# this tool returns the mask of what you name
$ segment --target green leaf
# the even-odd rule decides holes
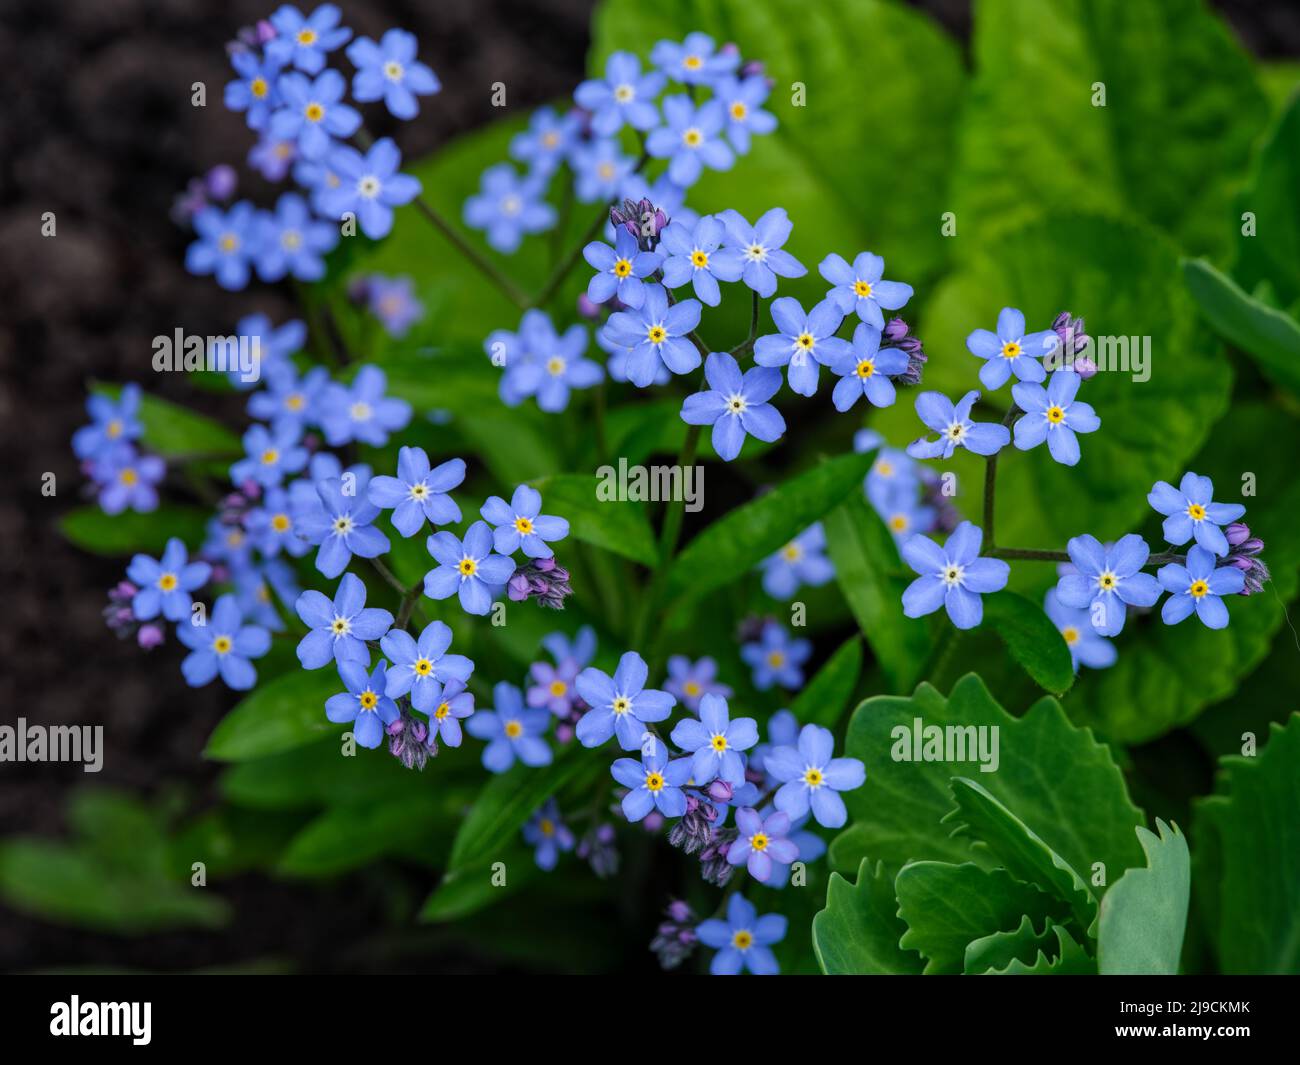
[[[984,786],[1073,867],[1088,870],[1099,860],[1112,872],[1138,864],[1141,855],[1133,832],[1143,819],[1129,799],[1122,776],[1108,748],[1096,742],[1090,731],[1072,726],[1056,700],[1044,696],[1021,717],[1012,717],[993,699],[978,676],[968,675],[958,682],[947,699],[926,683],[911,697],[878,696],[862,702],[850,720],[844,753],[863,760],[867,770],[865,785],[845,795],[852,826],[831,845],[836,868],[852,867],[866,852],[897,869],[911,860],[970,861],[971,853],[965,840],[951,837],[949,827],[939,823],[952,806],[949,784],[953,776],[976,775],[974,733],[963,732],[968,747],[966,760],[911,761],[912,735],[917,718],[923,729],[936,725],[946,737],[948,727],[988,727],[998,738],[998,771],[978,774]]]
[[[139,416],[143,429],[142,443],[150,450],[169,458],[182,458],[192,456],[237,458],[243,453],[239,437],[215,420],[145,392],[141,397]],[[98,382],[91,385],[91,392],[118,399],[122,386]]]
[[[595,779],[596,771],[605,767],[576,742],[561,750],[549,766],[534,768],[517,764],[506,772],[492,777],[484,787],[458,830],[452,846],[449,869],[454,871],[496,859],[515,834],[546,799],[580,776]]]
[[[1183,267],[1187,287],[1207,320],[1220,336],[1254,358],[1264,373],[1276,383],[1300,395],[1300,326],[1293,318],[1249,296],[1231,279],[1203,260],[1184,260]]]
[[[985,870],[970,862],[959,865],[923,860],[906,866],[899,872],[894,886],[898,899],[898,914],[908,927],[899,945],[918,952],[926,959],[925,974],[962,974],[968,945],[993,933],[1015,931],[1023,915],[1043,926],[1049,917],[1064,917],[1062,904],[1035,886],[1016,879],[1003,869]]]
[[[1186,925],[1191,876],[1189,852],[1185,838],[1177,828],[1157,819],[1158,836],[1143,827],[1136,830],[1147,859],[1146,867],[1129,869],[1111,888],[1101,904],[1097,961],[1102,975],[1129,974],[1177,975]]]
[[[517,845],[506,849],[496,858],[447,872],[433,893],[429,896],[420,912],[420,920],[438,923],[456,921],[487,908],[535,880],[539,873],[532,856],[526,848]]]
[[[1268,742],[1256,756],[1222,758],[1220,780],[1215,794],[1196,803],[1194,837],[1197,842],[1195,873],[1196,905],[1209,929],[1221,971],[1226,974],[1300,974],[1300,848],[1300,715],[1291,714],[1284,728],[1274,724]]]
[[[160,554],[171,537],[179,537],[192,548],[203,540],[210,514],[196,507],[164,505],[149,513],[126,511],[116,515],[108,515],[95,504],[74,508],[59,519],[59,530],[70,542],[83,549],[99,555],[116,556],[141,552],[154,555]]]
[[[972,837],[978,853],[984,848],[1012,875],[1065,901],[1080,933],[1088,933],[1097,917],[1097,902],[1076,871],[1018,817],[980,785],[966,778],[955,778],[951,783],[951,790],[957,805],[943,820],[954,826],[954,834],[964,833]]]
[[[963,249],[987,245],[994,236],[1060,208],[1138,214],[1196,252],[1223,250],[1230,197],[1245,170],[1253,142],[1267,121],[1268,107],[1245,52],[1219,17],[1201,0],[1167,0],[1153,4],[1116,0],[984,0],[977,6],[972,46],[976,70],[961,128],[959,162],[954,179],[955,210]],[[1104,107],[1094,102],[1099,85],[1104,87]],[[1073,234],[1064,235],[1073,256]]]
[[[1021,664],[1032,679],[1047,691],[1059,694],[1069,689],[1074,681],[1074,671],[1069,650],[1060,632],[1047,616],[1043,609],[1016,593],[1004,590],[984,597],[984,623],[993,629],[1005,644],[1012,657]]]
[[[930,639],[925,623],[904,616],[901,596],[909,580],[903,573],[895,543],[876,513],[859,494],[829,513],[825,521],[828,550],[836,571],[836,580],[893,691],[907,691],[917,682],[930,657]]]
[[[1045,924],[1042,933],[1037,932],[1030,917],[1026,914],[1014,930],[996,932],[972,941],[966,948],[962,971],[967,975],[990,974],[1008,968],[1014,961],[1033,966],[1040,953],[1054,958],[1057,941],[1055,927]]]
[[[849,454],[824,461],[747,504],[735,508],[700,532],[680,553],[669,570],[667,586],[670,595],[697,598],[745,574],[829,512],[861,484],[871,461],[868,455]]]
[[[764,106],[780,121],[774,134],[754,138],[752,148],[727,174],[707,173],[691,191],[691,205],[703,213],[734,207],[751,221],[773,206],[785,206],[796,228],[788,250],[810,267],[808,277],[782,284],[782,293],[817,302],[825,290],[811,266],[831,250],[851,258],[865,246],[886,257],[892,276],[911,281],[934,271],[950,252],[937,220],[951,206],[946,193],[963,78],[958,46],[926,16],[901,4],[862,0],[825,0],[812,5],[795,0],[711,0],[666,0],[651,7],[637,0],[606,0],[596,11],[590,72],[603,75],[605,58],[615,49],[629,49],[645,59],[654,40],[679,39],[697,29],[738,45],[743,56],[759,60],[778,87]],[[862,57],[871,56],[870,106],[864,104]],[[795,83],[807,89],[798,102],[786,87]],[[869,143],[870,151],[851,152],[846,147]]]
[[[861,641],[856,635],[844,642],[792,702],[790,709],[798,721],[834,729],[846,710],[855,690],[861,671],[863,655]]]
[[[1256,157],[1249,180],[1237,200],[1235,215],[1238,221],[1237,260],[1234,273],[1245,290],[1253,292],[1259,284],[1266,282],[1271,286],[1282,306],[1293,306],[1300,298],[1300,207],[1297,203],[1296,191],[1300,186],[1300,94],[1293,94],[1288,105],[1276,121]],[[1241,216],[1247,212],[1255,217],[1251,236],[1242,231]]]
[[[812,926],[813,943],[821,970],[828,975],[917,974],[923,969],[920,956],[899,946],[899,939],[907,929],[897,915],[897,904],[892,884],[882,865],[863,858],[855,885],[837,873],[832,873],[828,882],[826,908],[814,915]]]
[[[1062,926],[1053,926],[1052,930],[1056,937],[1057,947],[1052,957],[1041,950],[1034,964],[1028,966],[1018,958],[1013,959],[1005,969],[989,971],[991,975],[1095,975],[1097,971],[1096,963],[1070,933]]]
[[[317,670],[296,670],[265,683],[240,701],[217,726],[209,740],[205,752],[208,757],[222,761],[240,761],[280,753],[318,740],[340,728],[325,717],[324,702],[341,690],[341,682],[333,665]]]
[[[532,482],[534,487],[543,495],[543,511],[566,518],[569,522],[571,535],[576,539],[613,552],[652,568],[656,565],[658,553],[644,503],[636,501],[611,499],[607,501],[599,498],[602,481],[598,470],[596,474],[562,474]]]
[[[369,864],[384,856],[418,848],[430,853],[436,842],[436,829],[450,829],[459,812],[427,788],[418,802],[405,798],[393,801],[343,805],[326,810],[301,830],[290,842],[278,865],[278,871],[287,875],[316,877],[331,876]]]

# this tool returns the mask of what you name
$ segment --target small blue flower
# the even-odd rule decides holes
[[[77,457],[83,459],[101,459],[116,456],[125,458],[134,454],[130,442],[139,439],[143,433],[143,426],[138,417],[142,392],[138,384],[124,385],[117,399],[98,393],[93,393],[87,398],[86,407],[93,424],[77,429],[72,438],[72,448]]]
[[[769,914],[759,917],[753,905],[740,894],[735,894],[728,901],[726,920],[711,918],[699,923],[696,933],[703,944],[718,951],[710,963],[710,974],[715,975],[738,975],[744,968],[756,975],[778,975],[780,968],[770,946],[784,939],[787,928],[787,918],[780,914]]]
[[[264,493],[258,505],[248,512],[244,520],[245,528],[252,543],[264,558],[274,558],[282,549],[292,557],[300,557],[309,551],[311,545],[297,534],[293,520],[293,509],[288,491],[279,487],[272,487]]]
[[[686,812],[687,802],[682,786],[688,782],[690,775],[690,760],[685,758],[669,760],[667,748],[660,740],[648,734],[640,762],[630,758],[616,759],[611,767],[611,774],[618,783],[629,789],[622,799],[622,809],[628,821],[634,823],[642,820],[654,809],[665,817],[680,817]]]
[[[976,423],[971,420],[970,411],[981,394],[977,391],[970,391],[955,405],[945,396],[937,392],[924,392],[918,395],[915,401],[916,412],[927,428],[939,434],[938,439],[930,440],[921,437],[907,447],[907,455],[917,459],[950,458],[959,446],[979,455],[988,456],[995,454],[1010,442],[1011,434],[1007,427],[994,423]]]
[[[718,79],[735,71],[740,61],[739,53],[733,49],[716,50],[715,42],[710,36],[702,32],[692,32],[681,42],[659,41],[651,51],[651,61],[671,78],[683,84],[692,85],[710,84]]]
[[[291,319],[276,327],[266,315],[256,314],[243,317],[237,322],[235,332],[237,337],[244,338],[251,344],[256,343],[263,377],[268,376],[273,367],[294,368],[286,365],[290,357],[304,348],[307,334],[305,323],[298,319]],[[238,390],[247,390],[256,387],[256,381],[244,380],[244,374],[238,369],[232,368],[228,373],[228,380]],[[218,347],[215,343],[210,346],[210,352]]]
[[[444,684],[451,680],[467,682],[474,669],[474,662],[464,655],[447,653],[452,641],[452,631],[444,622],[434,620],[426,626],[417,640],[403,629],[392,629],[383,636],[380,642],[382,651],[393,663],[388,669],[385,695],[395,699],[409,694],[412,706],[420,712],[431,716],[442,697]]]
[[[295,141],[275,138],[263,133],[249,151],[246,158],[249,167],[261,174],[268,182],[280,183],[290,171],[291,167],[301,166],[305,168],[317,165],[305,161],[294,163],[299,158]],[[313,209],[317,205],[313,196]],[[305,184],[305,188],[310,188],[311,184]]]
[[[224,87],[224,106],[235,113],[244,112],[249,129],[260,131],[265,129],[272,112],[279,104],[277,85],[283,64],[271,58],[263,58],[250,49],[233,52],[230,58],[237,77]]]
[[[777,683],[789,690],[801,688],[804,683],[803,665],[811,655],[811,643],[806,639],[793,639],[787,629],[776,621],[769,621],[763,627],[758,639],[741,646],[741,658],[752,668],[754,686],[764,692]]]
[[[504,773],[517,760],[530,767],[544,766],[552,761],[552,752],[543,739],[551,717],[546,710],[525,709],[520,689],[506,682],[498,682],[493,689],[494,708],[476,711],[466,722],[465,729],[474,737],[487,741],[482,757],[482,765],[492,773]]]
[[[685,718],[677,723],[671,734],[672,743],[691,755],[691,778],[695,784],[702,787],[716,779],[738,786],[745,782],[745,760],[741,753],[758,743],[757,721],[747,716],[730,721],[727,700],[719,695],[710,693],[703,696],[699,704],[699,718]]]
[[[576,837],[561,819],[556,800],[552,797],[547,800],[524,825],[523,834],[526,843],[534,848],[534,856],[537,866],[546,872],[555,868],[560,853],[573,851]]]
[[[612,200],[623,182],[635,169],[635,160],[621,151],[617,139],[604,139],[577,145],[571,153],[570,162],[575,178],[575,193],[579,201],[584,203]]]
[[[1160,596],[1160,586],[1155,577],[1141,571],[1149,555],[1149,547],[1138,534],[1127,534],[1107,549],[1094,537],[1086,534],[1069,539],[1067,550],[1076,572],[1062,576],[1057,585],[1057,595],[1061,604],[1070,608],[1088,610],[1092,627],[1102,635],[1113,636],[1121,633],[1126,617],[1126,606],[1152,607]]]
[[[834,567],[824,553],[826,549],[826,538],[821,522],[816,522],[761,563],[763,589],[775,599],[791,600],[802,586],[819,587],[834,579],[835,573]]]
[[[460,746],[463,738],[461,721],[474,714],[474,696],[465,690],[465,682],[452,678],[445,681],[440,698],[429,713],[429,721],[431,737],[439,739],[448,746],[455,748]]]
[[[212,274],[220,286],[228,290],[240,290],[246,286],[250,277],[250,267],[258,252],[259,220],[257,212],[249,201],[239,201],[227,211],[211,205],[200,210],[193,219],[197,239],[186,248],[185,267],[188,272],[200,276]]]
[[[296,151],[291,142],[271,142],[289,144],[291,151],[290,159],[293,165],[293,178],[307,195],[312,208],[318,215],[334,220],[327,208],[327,198],[341,186],[341,178],[328,164],[328,158],[320,160],[295,159]]]
[[[983,530],[964,520],[952,533],[942,548],[925,535],[916,534],[902,544],[901,553],[904,560],[920,576],[909,585],[902,597],[905,616],[917,618],[934,612],[943,606],[957,629],[969,629],[980,625],[983,613],[981,595],[995,592],[1005,587],[1009,576],[1009,565],[1003,560],[979,557]]]
[[[181,668],[187,684],[193,688],[209,684],[218,674],[229,688],[239,691],[250,690],[256,682],[257,674],[250,660],[265,655],[270,648],[271,634],[263,627],[243,624],[241,612],[233,595],[228,594],[217,598],[207,624],[195,624],[193,619],[179,621],[176,636],[192,652],[182,661]]]
[[[215,563],[223,563],[235,575],[240,575],[252,565],[253,542],[242,526],[226,524],[218,517],[213,517],[208,523],[206,529],[207,536],[201,548],[201,555]]]
[[[340,47],[350,39],[352,30],[338,26],[341,13],[335,4],[321,4],[307,17],[296,8],[286,3],[270,16],[270,22],[277,34],[266,43],[266,55],[282,65],[290,64],[307,73],[314,74],[323,69],[326,55]]]
[[[1074,671],[1078,672],[1081,665],[1093,669],[1101,669],[1111,667],[1117,659],[1116,649],[1109,639],[1095,632],[1091,625],[1087,609],[1067,607],[1061,603],[1055,589],[1049,589],[1045,596],[1044,609],[1049,618],[1061,633],[1070,652]]]
[[[706,216],[698,221],[693,227],[676,218],[661,233],[661,246],[669,255],[663,263],[664,286],[675,289],[691,282],[696,295],[708,306],[717,306],[721,299],[718,280],[732,282],[740,280],[744,267],[734,258],[720,260],[715,254],[725,236],[725,227],[715,216]]]
[[[309,455],[306,449],[298,444],[300,430],[293,426],[286,426],[273,433],[264,426],[255,424],[246,431],[242,441],[247,456],[232,465],[230,471],[231,481],[238,486],[251,481],[268,488],[278,486],[286,474],[294,474],[306,467]]]
[[[601,241],[594,241],[584,246],[583,257],[597,272],[590,280],[587,290],[588,297],[595,303],[603,303],[615,296],[625,305],[634,309],[642,306],[645,299],[645,286],[642,279],[654,274],[665,261],[662,254],[640,250],[636,237],[621,227],[616,231],[614,248]]]
[[[404,30],[393,28],[386,31],[378,43],[366,37],[357,38],[346,49],[347,57],[357,69],[352,82],[353,95],[359,103],[383,100],[388,111],[396,118],[406,120],[414,118],[420,112],[417,96],[436,94],[442,86],[431,68],[416,59],[418,46],[416,36]]]
[[[886,326],[882,310],[897,310],[904,307],[913,294],[912,286],[899,282],[883,280],[884,258],[869,252],[861,252],[854,260],[852,266],[842,257],[837,254],[828,255],[819,265],[819,271],[823,278],[834,286],[827,294],[845,315],[856,312],[861,321],[881,330]]]
[[[324,255],[334,248],[339,239],[338,229],[333,225],[313,218],[304,199],[296,193],[285,193],[278,199],[274,212],[260,216],[261,229],[257,242],[256,268],[262,281],[275,282],[288,275],[303,281],[318,281],[325,273]]]
[[[618,132],[625,123],[638,131],[646,131],[658,124],[659,114],[654,102],[665,83],[664,75],[657,72],[641,72],[640,60],[635,54],[618,50],[607,58],[604,79],[590,79],[580,83],[574,93],[575,103],[591,113],[591,128],[598,137],[609,137]]]
[[[379,508],[368,502],[363,494],[347,495],[342,478],[326,478],[315,483],[317,500],[295,506],[292,515],[295,528],[308,543],[320,546],[314,565],[325,577],[334,578],[343,572],[354,554],[362,558],[375,558],[389,551],[391,546],[386,535],[372,524],[380,513]]]
[[[572,111],[560,115],[552,107],[539,107],[530,117],[528,129],[515,135],[510,142],[509,155],[528,166],[530,177],[549,178],[572,151],[579,140],[582,124],[580,113]]]
[[[1177,624],[1193,613],[1210,629],[1223,629],[1229,624],[1229,614],[1221,596],[1241,594],[1245,586],[1245,572],[1231,566],[1217,567],[1215,553],[1197,544],[1189,549],[1186,566],[1175,563],[1166,564],[1158,572],[1159,584],[1171,594],[1162,606],[1162,620],[1169,625]]]
[[[766,135],[775,130],[778,124],[775,116],[761,107],[770,94],[770,87],[766,78],[761,75],[752,75],[744,78],[720,77],[714,86],[714,97],[724,106],[727,117],[727,135],[738,153],[745,154],[750,150],[750,134]]]
[[[366,278],[365,286],[367,307],[390,336],[399,339],[405,336],[413,324],[423,318],[425,310],[424,305],[416,296],[413,278],[408,275],[389,277],[373,273]]]
[[[776,292],[777,276],[794,278],[806,275],[806,268],[782,248],[790,235],[792,225],[784,208],[772,208],[761,216],[752,227],[737,211],[727,209],[716,216],[723,222],[726,233],[726,245],[713,256],[713,263],[730,273],[739,267],[744,284],[764,298],[770,297]]]
[[[1183,477],[1177,490],[1166,481],[1157,482],[1147,497],[1150,504],[1157,512],[1167,516],[1163,524],[1163,534],[1170,544],[1179,546],[1194,538],[1198,545],[1215,555],[1222,557],[1228,553],[1228,543],[1220,527],[1239,520],[1245,513],[1245,506],[1238,504],[1222,504],[1213,502],[1213,484],[1210,478],[1188,472]]]
[[[669,306],[665,289],[658,285],[648,285],[645,289],[645,302],[641,308],[617,312],[611,315],[605,327],[605,333],[608,338],[630,349],[626,367],[629,380],[638,387],[645,388],[653,382],[661,364],[674,374],[686,374],[697,368],[701,362],[700,353],[687,337],[699,323],[702,305],[696,300],[684,300]]]
[[[116,515],[127,509],[141,513],[148,513],[157,509],[159,502],[157,487],[164,477],[166,471],[165,462],[161,457],[152,455],[137,455],[133,449],[111,449],[101,458],[90,461],[90,474],[98,489],[98,502],[105,514]]]
[[[914,490],[888,492],[872,501],[873,507],[890,532],[899,547],[914,534],[931,532],[935,527],[936,509],[918,499]]]
[[[492,553],[492,533],[486,522],[476,521],[468,529],[463,542],[450,532],[442,531],[429,536],[427,542],[428,553],[440,564],[427,573],[425,579],[425,593],[430,599],[441,600],[458,593],[461,605],[465,612],[482,616],[489,612],[495,591],[506,584],[516,569],[512,558]]]
[[[356,575],[349,573],[342,578],[332,603],[322,592],[310,589],[302,592],[294,606],[299,617],[310,630],[297,646],[297,656],[305,669],[319,669],[333,659],[338,663],[355,662],[368,666],[371,656],[366,642],[379,641],[391,627],[394,619],[386,609],[365,607],[366,587]]]
[[[494,547],[501,555],[509,555],[522,548],[524,554],[531,558],[550,558],[554,553],[547,543],[564,539],[569,534],[569,523],[565,518],[540,514],[542,496],[537,490],[527,485],[520,485],[515,490],[509,504],[499,496],[490,496],[479,510],[481,515],[493,528]]]
[[[765,774],[763,785],[763,791],[774,790],[780,782],[767,772],[765,760],[774,748],[785,746],[793,746],[797,744],[800,727],[793,713],[787,709],[780,709],[772,715],[767,724],[768,742],[757,745],[751,753],[749,760],[749,768]]]
[[[359,745],[368,749],[375,749],[383,742],[386,727],[399,719],[400,713],[394,701],[385,695],[386,677],[386,665],[382,658],[371,673],[367,674],[367,667],[358,661],[341,661],[337,669],[347,691],[329,697],[325,703],[326,716],[332,723],[353,723],[353,735]]]
[[[1076,433],[1094,432],[1102,424],[1090,404],[1074,401],[1081,382],[1080,376],[1072,370],[1061,369],[1053,373],[1046,389],[1038,384],[1024,382],[1013,385],[1012,394],[1017,406],[1026,413],[1014,423],[1015,445],[1019,450],[1028,450],[1040,444],[1046,439],[1052,458],[1060,464],[1075,466],[1081,457]]]
[[[811,810],[816,821],[826,828],[839,828],[845,824],[847,817],[845,805],[839,793],[860,787],[865,779],[865,767],[858,758],[833,758],[834,739],[830,730],[810,723],[800,731],[797,745],[776,747],[765,756],[764,769],[783,784],[775,795],[775,806],[793,818],[800,818]]]
[[[801,395],[810,396],[816,392],[820,365],[831,366],[853,356],[853,345],[835,335],[844,318],[831,300],[823,300],[805,314],[799,301],[791,297],[783,297],[772,301],[770,312],[774,323],[780,332],[759,337],[754,345],[754,358],[757,365],[772,367],[788,366],[788,381],[792,390]]]
[[[329,380],[328,372],[322,367],[313,367],[300,377],[292,363],[285,361],[271,363],[264,372],[265,388],[250,395],[247,410],[252,418],[269,423],[274,434],[294,432],[299,436],[307,425],[314,424],[318,419],[317,405]]]
[[[588,665],[595,656],[597,645],[596,634],[590,625],[582,625],[571,641],[563,632],[553,632],[542,638],[541,642],[544,649],[551,654],[558,666],[569,662],[579,669]]]
[[[295,601],[301,590],[298,586],[291,567],[280,559],[269,559],[261,564],[232,575],[237,603],[245,618],[253,624],[261,626],[272,632],[284,632],[285,624],[276,606],[276,596],[283,603],[289,604]]]
[[[745,864],[751,876],[765,884],[771,879],[774,868],[788,866],[799,857],[799,848],[788,836],[791,830],[791,819],[789,815],[778,810],[770,813],[764,818],[751,807],[737,809],[736,820],[739,836],[727,849],[727,862],[734,866]]]
[[[705,364],[705,375],[711,390],[696,392],[684,399],[680,418],[690,425],[713,425],[712,444],[723,461],[731,461],[739,455],[747,435],[764,442],[776,441],[784,432],[786,425],[779,411],[768,402],[780,387],[781,378],[778,370],[761,367],[752,367],[742,375],[736,359],[728,353],[710,353]]]
[[[651,157],[669,159],[667,174],[672,181],[683,188],[690,187],[699,179],[705,167],[719,171],[729,170],[734,165],[735,157],[733,150],[723,137],[727,116],[722,104],[716,100],[710,100],[697,108],[687,95],[665,97],[662,105],[666,125],[651,130],[646,140],[646,150]]]
[[[701,699],[705,694],[713,694],[729,699],[733,693],[730,687],[717,681],[717,663],[711,656],[704,656],[694,663],[685,655],[674,655],[669,657],[667,664],[668,676],[663,688],[680,701],[693,713],[698,713]]]
[[[967,338],[967,349],[976,357],[986,360],[978,374],[984,386],[991,390],[999,388],[1014,374],[1017,380],[1040,384],[1046,377],[1044,366],[1039,360],[1051,354],[1061,342],[1053,330],[1045,330],[1026,335],[1024,315],[1019,310],[1007,307],[999,312],[996,333],[981,329],[974,330]]]
[[[832,398],[836,409],[843,412],[851,408],[860,396],[865,396],[868,402],[877,407],[889,407],[895,402],[896,392],[891,376],[901,374],[908,368],[908,355],[899,348],[880,349],[881,330],[861,321],[854,330],[851,351],[830,367],[841,379],[833,389]]]
[[[400,152],[391,138],[379,138],[364,155],[347,145],[338,146],[328,155],[328,167],[339,179],[338,187],[322,195],[321,202],[329,216],[337,219],[350,212],[355,214],[363,234],[372,239],[382,239],[392,230],[393,208],[408,204],[421,193],[421,183],[416,177],[397,172],[402,162]]]
[[[579,674],[575,683],[579,694],[591,708],[579,721],[576,728],[577,739],[585,747],[597,747],[616,734],[622,750],[631,751],[640,747],[647,733],[644,726],[666,720],[677,700],[665,691],[645,688],[649,669],[643,658],[633,650],[623,654],[613,677],[594,667],[588,667]]]
[[[462,518],[460,508],[447,493],[463,483],[467,466],[462,458],[452,458],[432,470],[427,454],[422,448],[404,446],[399,449],[397,477],[375,476],[367,486],[367,499],[378,508],[393,510],[392,524],[403,537],[413,536],[427,521],[435,525],[457,524]]]
[[[157,560],[143,554],[136,554],[127,567],[127,577],[138,589],[132,601],[132,611],[135,618],[142,621],[153,619],[161,615],[169,621],[180,621],[189,615],[192,605],[192,593],[207,583],[211,573],[210,564],[201,561],[189,562],[185,544],[179,538],[173,537],[168,540],[161,558]]]
[[[335,140],[351,137],[361,125],[361,116],[354,108],[342,102],[347,84],[338,71],[327,68],[313,80],[302,73],[292,72],[281,75],[277,87],[281,103],[271,116],[267,131],[271,137],[281,140],[293,141],[302,157],[309,160],[324,159]]]
[[[501,253],[513,253],[519,246],[524,236],[544,232],[556,224],[556,213],[553,207],[543,201],[544,179],[534,174],[522,179],[510,164],[501,162],[483,172],[479,193],[468,198],[465,202],[463,216],[466,226],[486,232],[489,245]]]
[[[329,446],[336,447],[355,441],[380,448],[387,442],[389,433],[404,429],[412,416],[412,406],[405,400],[384,396],[387,382],[384,372],[375,366],[365,365],[360,369],[351,385],[332,383],[323,390],[320,401],[320,424]]]
[[[567,407],[571,389],[591,387],[603,378],[603,372],[598,363],[584,357],[589,339],[585,327],[575,324],[558,335],[548,315],[541,310],[531,309],[524,314],[518,334],[503,330],[494,331],[485,341],[484,348],[494,364],[506,367],[498,389],[506,406],[514,406],[535,395],[539,408],[549,413],[558,413]]]

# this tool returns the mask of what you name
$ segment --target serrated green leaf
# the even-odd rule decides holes
[[[1007,968],[1014,962],[1033,966],[1040,955],[1055,959],[1058,942],[1055,930],[1051,925],[1045,923],[1042,932],[1037,932],[1030,917],[1026,914],[1014,930],[996,932],[972,941],[966,948],[962,971],[967,975],[986,974]]]
[[[205,756],[222,761],[241,761],[279,753],[317,741],[332,732],[342,735],[340,728],[326,719],[324,704],[328,698],[342,690],[342,683],[332,665],[316,670],[296,670],[267,682],[242,699],[215,728],[205,750]]]
[[[791,703],[790,710],[799,722],[815,724],[834,729],[847,709],[860,676],[863,656],[861,640],[855,635],[844,642]]]
[[[603,500],[599,498],[602,480],[598,471],[594,474],[561,474],[534,481],[532,486],[542,493],[544,512],[567,518],[573,538],[623,556],[650,568],[655,567],[658,553],[644,503],[631,500]]]
[[[1069,689],[1074,681],[1074,671],[1069,650],[1060,632],[1047,616],[1043,609],[1016,593],[1004,590],[983,597],[985,623],[997,633],[1011,655],[1038,685],[1050,692],[1060,694]]]
[[[918,951],[926,960],[925,975],[962,973],[963,961],[974,942],[1000,932],[1013,932],[1023,916],[1045,927],[1049,917],[1064,917],[1063,904],[1032,884],[1014,878],[1004,869],[985,870],[972,863],[958,864],[924,861],[909,864],[899,872],[894,886],[898,901],[898,914],[908,927],[900,942],[901,947]]]
[[[922,961],[916,953],[901,948],[898,942],[906,927],[897,915],[897,904],[891,879],[882,865],[864,858],[860,864],[856,883],[852,883],[837,873],[832,873],[828,882],[826,907],[814,916],[812,924],[813,945],[822,971],[829,975],[913,974],[921,973]]]
[[[1101,903],[1097,959],[1101,975],[1132,974],[1177,975],[1186,925],[1190,887],[1190,858],[1186,840],[1177,828],[1157,819],[1158,836],[1143,827],[1136,831],[1146,857],[1146,867],[1129,869],[1110,889]]]
[[[870,456],[853,454],[831,458],[784,482],[778,487],[747,504],[731,510],[694,537],[679,554],[670,568],[667,587],[670,595],[697,598],[749,572],[762,561],[837,506],[852,491],[858,489],[870,465]]]
[[[1034,964],[1028,966],[1018,958],[1012,960],[1004,970],[989,970],[989,975],[1095,975],[1097,971],[1096,962],[1063,926],[1052,926],[1058,946],[1051,957],[1041,950]]]
[[[829,552],[839,586],[893,691],[907,691],[917,682],[930,657],[930,638],[924,622],[904,616],[901,597],[909,579],[904,576],[896,545],[878,516],[860,495],[841,504],[827,516],[824,524]]]
[[[59,528],[63,535],[76,546],[96,554],[114,556],[139,552],[154,555],[160,554],[171,537],[179,537],[192,549],[203,540],[210,514],[196,507],[164,505],[148,513],[126,511],[117,515],[107,515],[98,506],[88,505],[70,510],[59,519]]]

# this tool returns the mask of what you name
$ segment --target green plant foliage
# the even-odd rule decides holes
[[[1178,830],[1157,819],[1158,836],[1143,828],[1138,828],[1138,837],[1147,856],[1147,867],[1128,870],[1110,889],[1101,905],[1098,953],[1099,968],[1103,975],[1124,974],[1152,974],[1175,975],[1178,971],[1187,916],[1191,874],[1187,842]]]

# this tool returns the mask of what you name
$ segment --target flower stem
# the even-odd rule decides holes
[[[399,630],[406,627],[417,600],[423,589],[423,580],[417,582],[405,592],[401,602],[394,627]]]
[[[369,560],[371,564],[383,579],[403,597],[405,597],[408,590],[382,561],[380,558],[376,557]]]
[[[752,294],[752,307],[749,333],[746,339],[731,350],[730,354],[737,358],[747,353],[752,349],[756,339],[759,316],[759,297],[756,290]]]
[[[984,488],[983,507],[983,527],[984,541],[990,554],[995,554],[994,543],[996,475],[998,452],[987,457]],[[1019,410],[1013,402],[1000,423],[1005,427],[1009,427]]]
[[[505,296],[520,309],[525,309],[531,305],[527,295],[462,237],[443,216],[422,197],[418,197],[413,201],[421,213],[457,250],[502,291]]]

